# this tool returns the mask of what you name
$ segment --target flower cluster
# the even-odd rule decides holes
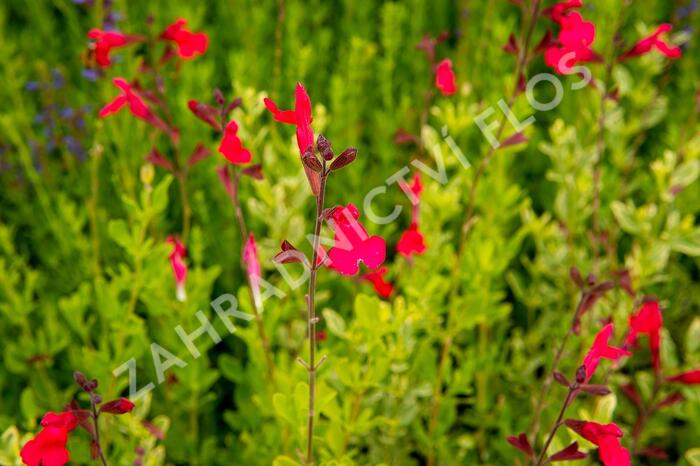
[[[595,27],[592,22],[584,21],[580,13],[571,10],[582,6],[581,0],[569,0],[569,1],[554,5],[549,11],[549,17],[561,27],[559,34],[546,49],[544,53],[545,63],[561,74],[569,74],[571,70],[577,63],[594,61],[599,59],[598,55],[590,48],[595,38]]]
[[[557,74],[570,74],[576,71],[574,68],[577,63],[602,61],[601,56],[591,49],[596,33],[596,27],[592,22],[584,20],[581,14],[575,10],[583,7],[582,0],[569,0],[555,4],[544,11],[547,16],[559,26],[559,35],[552,38],[548,36],[543,44],[545,64],[553,69]],[[655,49],[669,59],[677,59],[682,55],[681,48],[671,45],[660,37],[672,30],[672,25],[666,23],[657,27],[654,33],[640,40],[628,50],[617,57],[618,61],[623,61],[646,54]]]
[[[576,374],[575,380],[571,382],[562,374],[556,371],[553,374],[553,379],[570,390],[562,409],[561,416],[580,391],[595,395],[605,395],[611,392],[605,385],[594,385],[589,383],[603,358],[613,361],[616,368],[620,358],[633,356],[629,349],[637,347],[639,336],[644,335],[648,337],[652,365],[655,375],[655,381],[652,395],[648,405],[644,401],[637,388],[633,383],[623,385],[620,390],[632,401],[639,411],[639,418],[632,433],[635,447],[647,418],[661,408],[680,402],[684,398],[677,392],[673,391],[659,401],[657,399],[667,384],[680,384],[693,385],[700,384],[700,369],[694,369],[669,377],[663,377],[660,353],[661,332],[663,325],[662,311],[659,302],[654,299],[648,299],[629,317],[629,327],[622,348],[609,345],[614,333],[613,323],[608,323],[597,333],[592,344]],[[620,440],[623,436],[622,430],[615,424],[602,425],[595,422],[568,419],[564,424],[578,434],[598,447],[599,457],[605,466],[630,466],[632,455],[639,454],[637,450],[630,451],[621,444]],[[565,449],[549,457],[548,461],[556,461],[582,459],[586,455],[578,450],[578,444],[574,443]],[[507,438],[507,441],[530,457],[535,458],[534,451],[526,434],[522,434]],[[547,447],[558,427],[556,423],[535,465],[544,464]],[[662,449],[654,448],[655,455],[666,456]],[[587,300],[585,290],[582,304]],[[574,278],[579,276],[575,273],[571,273]]]
[[[98,431],[99,427],[99,416],[104,413],[118,415],[129,413],[133,410],[134,404],[127,399],[121,398],[108,402],[103,403],[102,398],[96,391],[98,384],[97,380],[89,380],[79,372],[75,372],[74,378],[76,382],[89,397],[91,406],[89,410],[80,408],[77,402],[70,403],[62,413],[47,412],[41,422],[42,430],[31,440],[24,445],[21,451],[21,458],[26,466],[62,466],[68,462],[70,458],[66,446],[68,439],[68,435],[78,427],[82,428],[91,435],[91,459],[101,458],[106,465]]]

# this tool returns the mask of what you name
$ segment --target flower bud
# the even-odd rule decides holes
[[[302,161],[306,167],[315,172],[319,173],[323,171],[323,167],[321,163],[316,156],[313,151],[312,146],[309,146],[303,155]]]
[[[334,154],[332,150],[330,142],[326,139],[324,135],[319,134],[317,141],[317,147],[321,155],[326,161],[330,161],[334,158]]]
[[[153,164],[149,163],[145,163],[147,164],[142,165],[140,169],[140,179],[143,184],[149,188],[152,184],[155,173]]]
[[[348,165],[354,161],[356,157],[357,153],[357,149],[351,147],[342,152],[330,165],[330,170],[335,171],[340,169]]]
[[[586,376],[586,369],[584,365],[582,365],[577,369],[576,376],[576,382],[580,384],[585,382]]]
[[[100,412],[104,412],[119,415],[131,412],[135,406],[133,402],[125,398],[120,398],[106,403],[100,408]]]

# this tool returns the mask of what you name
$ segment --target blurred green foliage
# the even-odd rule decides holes
[[[330,179],[329,205],[361,202],[368,191],[417,158],[433,169],[442,154],[447,176],[445,185],[425,174],[420,220],[429,250],[409,263],[392,249],[410,220],[406,196],[394,184],[372,204],[376,212],[387,213],[398,203],[405,210],[395,223],[366,227],[388,239],[390,278],[397,283],[393,299],[381,301],[366,283],[322,271],[317,300],[327,338],[318,351],[329,356],[319,373],[317,456],[323,465],[462,464],[525,464],[521,454],[503,439],[530,428],[534,403],[579,296],[567,273],[572,266],[607,279],[626,267],[640,296],[657,295],[664,307],[663,362],[667,375],[700,364],[700,184],[698,11],[685,13],[694,1],[588,1],[583,15],[598,26],[594,49],[607,56],[652,31],[661,21],[674,23],[674,41],[684,44],[684,57],[672,63],[655,53],[615,66],[607,84],[618,96],[604,101],[604,145],[599,223],[607,238],[601,251],[592,250],[594,164],[599,145],[601,98],[594,86],[572,92],[576,77],[563,77],[564,101],[551,112],[535,112],[521,96],[512,109],[521,121],[534,112],[537,122],[524,131],[529,141],[497,151],[475,190],[475,220],[462,255],[456,253],[475,168],[490,148],[474,119],[486,109],[511,95],[516,59],[501,50],[512,32],[518,37],[525,21],[515,2],[489,0],[377,2],[336,1],[114,2],[122,32],[155,34],[177,17],[188,18],[190,29],[206,31],[211,41],[207,53],[165,76],[166,95],[187,154],[200,142],[216,150],[216,136],[186,109],[189,98],[209,102],[215,86],[244,102],[234,113],[241,138],[264,169],[264,181],[243,180],[240,194],[249,229],[257,235],[265,279],[285,293],[266,301],[263,321],[274,353],[275,381],[268,380],[262,343],[254,324],[236,320],[237,331],[229,335],[209,304],[224,292],[237,296],[242,310],[252,312],[240,260],[241,241],[231,204],[214,170],[225,162],[217,153],[191,169],[187,194],[193,214],[188,246],[188,301],[177,302],[164,237],[182,230],[182,193],[171,176],[158,169],[152,188],[141,181],[140,169],[153,145],[172,158],[169,141],[126,113],[99,122],[95,112],[117,92],[108,79],[86,80],[81,54],[87,46],[86,31],[102,24],[103,3],[90,7],[63,0],[5,0],[0,6],[0,181],[0,333],[3,364],[0,370],[0,464],[18,464],[18,450],[45,411],[58,410],[79,392],[70,375],[76,369],[100,380],[105,399],[127,393],[129,378],[111,372],[131,358],[137,362],[138,387],[156,379],[149,347],[154,341],[188,363],[168,370],[166,380],[140,401],[134,415],[106,420],[104,437],[112,464],[133,464],[137,445],[146,449],[144,464],[230,464],[290,466],[299,463],[295,451],[305,443],[306,372],[294,359],[305,352],[304,288],[290,289],[270,260],[284,239],[301,246],[312,229],[312,202],[289,127],[274,123],[261,102],[267,95],[285,109],[291,106],[295,81],[303,81],[314,103],[314,129],[327,135],[336,148],[358,147],[358,161]],[[639,464],[700,465],[700,390],[683,389],[687,402],[667,409],[650,421],[641,442],[667,450],[669,462],[639,458]],[[652,378],[643,350],[610,377],[611,396],[577,399],[570,416],[618,423],[628,435],[636,413],[616,387],[634,378],[647,391]],[[582,335],[569,342],[561,370],[572,375],[603,318],[615,321],[619,338],[636,301],[617,288],[604,296],[584,319]],[[451,98],[427,94],[434,85],[429,63],[415,46],[425,34],[436,36],[444,30],[452,33],[436,54],[454,60],[460,91]],[[217,346],[204,335],[195,342],[203,356],[193,359],[173,329],[196,330],[201,309],[225,339]],[[138,46],[121,50],[108,76],[138,77]],[[69,442],[73,463],[87,464],[89,442],[78,433]],[[565,391],[554,386],[544,408],[543,425],[553,422]],[[424,149],[393,144],[398,128],[421,134]],[[444,127],[473,166],[465,170],[441,135]],[[85,107],[83,128],[62,112]],[[575,434],[561,431],[551,451],[571,443]],[[140,420],[149,420],[167,435],[158,441]],[[540,56],[529,65],[528,76],[546,70]],[[538,40],[551,24],[542,18],[533,35]],[[590,64],[595,79],[604,80],[604,65]],[[65,82],[55,88],[56,69]],[[543,85],[539,98],[551,97]]]

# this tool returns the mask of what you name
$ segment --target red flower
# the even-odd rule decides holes
[[[649,346],[651,354],[653,367],[658,371],[661,369],[660,356],[660,332],[663,325],[663,320],[661,310],[658,302],[654,300],[644,303],[636,313],[631,316],[629,320],[630,326],[629,332],[625,342],[625,346],[635,347],[637,343],[637,338],[639,334],[646,334],[649,339]]]
[[[595,27],[593,23],[583,20],[582,16],[577,12],[572,12],[568,14],[559,16],[557,20],[561,28],[558,39],[558,45],[552,45],[545,50],[544,56],[546,65],[552,67],[558,74],[568,74],[571,68],[577,63],[598,60],[598,55],[590,49],[595,37]]]
[[[671,31],[673,26],[670,23],[660,24],[654,33],[642,39],[634,45],[631,49],[624,53],[619,57],[621,61],[649,53],[654,47],[665,56],[671,59],[675,59],[681,57],[682,53],[681,48],[670,45],[658,37],[661,35]]]
[[[43,429],[34,439],[26,443],[22,449],[20,454],[23,461],[27,466],[62,466],[69,461],[69,453],[66,447],[69,432],[76,428],[78,424],[78,420],[71,412],[67,412],[56,414],[49,412],[44,417],[41,422]]]
[[[121,398],[108,402],[102,405],[99,412],[103,412],[120,415],[131,412],[135,406],[131,401],[125,398]]]
[[[449,59],[444,59],[437,65],[435,73],[435,85],[442,93],[445,96],[452,95],[457,91],[455,74],[452,69],[452,61]]]
[[[548,15],[553,21],[558,22],[562,19],[565,13],[572,9],[582,7],[582,0],[569,0],[562,2],[558,3],[548,8],[544,12],[544,14]]]
[[[700,384],[700,369],[696,369],[694,370],[688,371],[668,378],[667,381],[672,382],[679,383],[689,385],[696,385]]]
[[[113,84],[121,90],[122,94],[118,96],[102,108],[99,113],[99,117],[103,118],[119,111],[124,105],[128,105],[131,112],[136,117],[146,120],[150,117],[151,113],[147,105],[143,100],[126,80],[122,78],[113,78]]]
[[[122,93],[104,106],[99,113],[99,117],[104,118],[119,111],[123,107],[127,104],[131,113],[136,117],[145,121],[153,126],[168,133],[168,128],[166,124],[151,111],[137,90],[123,78],[113,78],[113,84],[120,89]]]
[[[208,36],[202,32],[194,33],[185,29],[187,20],[180,18],[167,27],[161,35],[163,39],[177,43],[179,56],[185,59],[191,59],[206,52],[208,45]]]
[[[111,31],[105,31],[95,28],[89,31],[87,36],[94,41],[95,58],[98,65],[102,67],[109,67],[111,63],[109,54],[113,48],[119,48],[141,40],[138,36],[130,36],[119,32]]]
[[[316,338],[318,342],[322,342],[326,341],[328,337],[327,333],[323,330],[317,330],[316,333]]]
[[[378,270],[366,273],[360,277],[364,280],[372,284],[375,290],[380,297],[387,299],[392,295],[394,289],[393,285],[389,282],[385,281],[384,277],[388,271],[387,267],[382,267],[378,269]]]
[[[184,261],[184,258],[187,254],[186,248],[177,236],[170,236],[166,239],[166,243],[172,245],[173,249],[169,256],[171,266],[176,282],[176,296],[179,301],[184,302],[186,299],[185,283],[187,274],[187,266]]]
[[[335,243],[328,253],[329,263],[328,267],[344,275],[353,275],[358,272],[360,260],[369,268],[374,269],[380,266],[385,260],[386,248],[385,240],[377,235],[369,237],[363,225],[358,222],[359,212],[353,204],[349,204],[345,207],[336,207],[333,211],[329,222],[335,233]]]
[[[401,236],[397,245],[397,251],[405,257],[410,258],[412,254],[423,254],[426,249],[425,241],[423,236],[419,229],[418,223],[419,217],[420,198],[423,188],[420,175],[416,174],[411,185],[404,183],[399,184],[402,190],[407,193],[412,204],[412,208],[411,223],[408,229]]]
[[[250,152],[248,149],[244,148],[240,139],[237,135],[238,127],[237,123],[232,119],[227,125],[225,129],[224,136],[219,146],[218,151],[225,156],[227,160],[234,164],[244,164],[250,162],[252,157]]]
[[[297,83],[295,91],[295,110],[280,110],[274,102],[267,98],[264,99],[265,106],[272,113],[275,120],[283,123],[296,125],[296,136],[300,157],[304,154],[307,149],[314,144],[314,136],[311,122],[313,121],[311,113],[312,109],[310,98],[301,83]],[[304,169],[312,189],[313,195],[318,195],[320,188],[320,175],[304,165]]]
[[[251,232],[244,246],[243,253],[243,260],[249,279],[253,293],[254,301],[254,305],[259,308],[260,304],[260,290],[261,268],[258,256],[256,243],[254,235]]]
[[[624,435],[618,426],[612,423],[605,425],[587,421],[567,420],[565,422],[567,426],[589,441],[598,446],[600,459],[605,466],[629,466],[631,463],[629,452],[620,443],[620,438]]]
[[[400,188],[408,195],[412,205],[414,208],[418,206],[420,201],[420,196],[423,190],[420,174],[417,173],[414,177],[411,185],[404,182],[400,182]],[[413,220],[417,220],[415,217]]]
[[[599,364],[601,358],[609,359],[614,361],[618,360],[623,356],[629,356],[631,353],[622,349],[610,346],[608,342],[612,335],[614,330],[613,324],[607,324],[596,336],[592,346],[585,358],[583,363],[586,373],[585,382],[588,382],[595,372]]]
[[[408,258],[414,253],[419,255],[425,253],[426,247],[424,237],[418,228],[418,224],[414,221],[405,232],[401,236],[396,248],[399,253]]]

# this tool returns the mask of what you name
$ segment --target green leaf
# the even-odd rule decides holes
[[[618,201],[614,201],[611,205],[612,212],[621,228],[626,232],[632,234],[638,234],[641,230],[641,226],[634,217],[634,207],[628,204],[624,204]]]
[[[168,204],[168,198],[169,200],[168,191],[169,187],[173,179],[172,176],[168,175],[154,188],[152,200],[152,204],[154,212],[157,213],[164,211]]]
[[[327,308],[321,311],[326,322],[328,328],[330,332],[339,337],[345,338],[346,324],[343,318],[336,312],[331,309]]]
[[[118,244],[122,247],[127,250],[131,250],[133,241],[131,236],[129,230],[127,223],[122,219],[118,219],[114,220],[111,220],[108,225],[108,231],[111,238]]]
[[[302,464],[298,462],[287,456],[277,456],[273,461],[273,466],[299,466]]]
[[[677,252],[695,257],[700,256],[700,229],[695,229],[695,230],[683,236],[672,237],[668,243],[671,249]]]

